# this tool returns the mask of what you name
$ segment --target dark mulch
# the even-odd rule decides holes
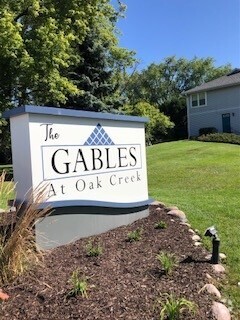
[[[152,206],[149,217],[140,220],[128,226],[124,226],[97,236],[78,240],[74,243],[59,247],[46,253],[44,259],[44,265],[35,267],[32,271],[20,277],[9,285],[5,286],[3,290],[10,295],[10,300],[1,304],[0,319],[23,320],[39,320],[49,319],[56,320],[79,319],[87,320],[100,319],[149,320],[159,319],[160,308],[157,300],[163,298],[165,293],[171,293],[178,297],[183,297],[197,304],[198,310],[196,315],[183,314],[182,319],[206,320],[213,319],[211,312],[211,297],[205,293],[199,291],[206,282],[206,273],[212,274],[211,265],[207,262],[205,257],[207,253],[205,249],[194,246],[188,227],[169,217],[163,210],[159,211]],[[80,296],[66,298],[68,293],[72,288],[69,280],[73,271],[79,269],[88,279],[88,299]],[[178,266],[171,275],[166,275],[162,272],[160,264],[156,259],[156,255],[160,250],[171,252],[176,254],[180,262]],[[86,246],[90,239],[102,245],[103,253],[98,257],[86,257]],[[139,227],[143,228],[142,240],[135,242],[126,242],[127,234]],[[167,228],[160,230],[154,228],[154,224],[160,220],[167,222]]]

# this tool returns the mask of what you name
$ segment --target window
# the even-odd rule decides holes
[[[201,93],[199,93],[199,105],[202,106],[206,105],[205,100],[206,100],[205,97],[205,92]]]
[[[198,96],[199,95],[196,94],[192,95],[192,107],[198,106]]]
[[[191,106],[194,107],[205,106],[207,105],[206,96],[207,98],[206,92],[200,92],[202,93],[192,94],[191,97]]]

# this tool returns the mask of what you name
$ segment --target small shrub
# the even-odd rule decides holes
[[[137,229],[128,233],[127,240],[130,242],[138,241],[140,240],[142,236],[142,231],[144,231],[140,228],[137,228]]]
[[[154,228],[157,229],[164,229],[168,226],[167,225],[164,221],[159,221],[159,222],[155,224]]]
[[[172,320],[178,320],[183,312],[186,311],[194,315],[196,312],[197,307],[195,303],[188,300],[184,298],[175,298],[174,296],[170,294],[166,294],[165,297],[164,301],[158,300],[158,303],[161,305],[160,320],[165,320],[163,319]]]
[[[219,132],[218,131],[215,127],[207,127],[205,128],[200,128],[199,131],[199,136],[204,135],[215,133]]]
[[[67,298],[72,297],[76,297],[74,296],[80,295],[84,298],[88,298],[87,292],[88,290],[88,286],[87,279],[84,275],[80,276],[80,272],[78,268],[75,272],[74,270],[70,279],[70,282],[73,288],[68,292],[67,297]]]
[[[162,253],[157,254],[156,258],[161,264],[162,268],[167,275],[172,273],[173,269],[178,266],[178,261],[175,255],[175,254],[164,252],[160,252]]]
[[[103,248],[99,245],[94,245],[92,241],[88,241],[90,242],[86,245],[86,248],[87,256],[91,257],[95,257],[101,255],[103,251]]]

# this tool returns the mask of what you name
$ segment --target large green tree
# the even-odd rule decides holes
[[[71,108],[88,110],[93,111],[114,111],[124,104],[124,96],[121,90],[121,74],[125,72],[126,68],[132,65],[135,61],[133,52],[118,46],[118,39],[116,33],[116,25],[118,17],[122,14],[121,6],[118,12],[112,10],[108,15],[108,20],[105,16],[101,17],[91,25],[90,30],[83,41],[77,48],[80,58],[78,63],[69,69],[69,76],[80,91],[77,95],[69,95],[66,106]]]
[[[127,79],[126,91],[130,104],[135,104],[140,101],[145,101],[156,107],[162,112],[170,117],[170,118],[175,124],[172,134],[172,138],[182,138],[187,136],[186,113],[186,102],[182,93],[187,90],[203,83],[214,79],[229,72],[232,66],[228,65],[218,67],[214,67],[214,58],[196,58],[189,60],[182,58],[177,59],[175,56],[171,56],[164,59],[161,63],[157,64],[153,63],[145,69],[139,72],[137,72]]]
[[[27,104],[62,106],[72,106],[76,108],[88,109],[97,111],[102,110],[109,110],[121,104],[120,98],[121,94],[118,87],[118,79],[122,70],[133,63],[133,53],[119,47],[116,26],[117,21],[124,10],[124,6],[119,1],[116,9],[111,5],[110,0],[21,0],[0,0],[0,129],[5,123],[1,116],[1,112],[7,109]],[[3,132],[0,142],[0,147],[4,150],[7,139],[3,138]]]
[[[44,1],[40,0],[0,0],[0,106],[1,110],[13,105],[17,106],[28,103],[44,104],[49,103],[56,105],[65,104],[70,95],[81,94],[89,89],[81,88],[81,83],[75,83],[68,73],[73,70],[73,66],[83,66],[86,60],[87,50],[91,47],[96,53],[100,48],[105,49],[108,55],[108,63],[105,67],[106,71],[117,64],[116,59],[122,57],[121,64],[131,61],[131,55],[128,51],[118,47],[115,25],[122,8],[118,11],[114,9],[109,0],[48,0]],[[102,65],[98,65],[99,72],[100,74]],[[99,60],[92,63],[98,64]]]
[[[9,0],[0,2],[0,60],[1,104],[9,105],[13,104],[17,106],[34,101],[40,104],[47,99],[58,102],[65,101],[66,93],[71,92],[77,93],[77,89],[67,78],[65,74],[65,69],[75,62],[77,58],[73,48],[74,41],[83,41],[88,29],[88,17],[92,17],[92,12],[96,6],[96,1],[91,1],[91,5],[84,1],[77,1],[73,0],[65,1],[44,1],[36,0],[20,1]]]

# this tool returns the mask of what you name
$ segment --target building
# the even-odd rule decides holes
[[[199,136],[199,129],[204,128],[216,128],[218,132],[226,132],[240,134],[240,69],[235,69],[230,73],[208,82],[184,92],[186,96],[187,104],[188,128],[188,137]]]

